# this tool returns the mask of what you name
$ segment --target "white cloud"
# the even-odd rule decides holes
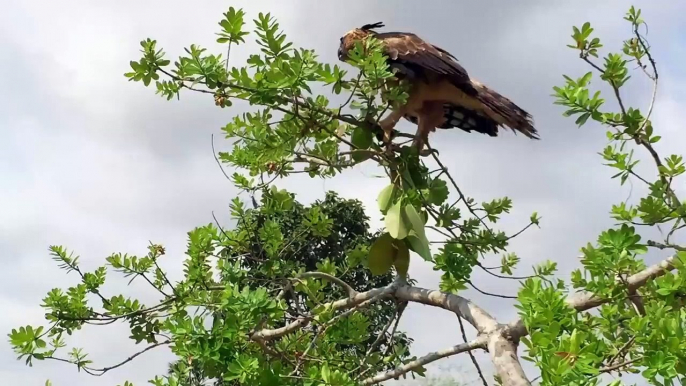
[[[13,72],[0,77],[0,172],[8,189],[0,190],[0,257],[6,268],[0,275],[0,306],[7,317],[0,321],[3,331],[20,325],[41,322],[42,312],[37,305],[48,289],[73,283],[48,258],[47,245],[61,243],[81,254],[86,269],[96,268],[111,252],[143,253],[149,240],[167,245],[167,267],[179,276],[186,234],[193,227],[211,222],[212,210],[226,223],[228,201],[236,192],[220,173],[210,151],[210,134],[215,133],[217,149],[229,146],[218,130],[239,108],[220,110],[202,96],[184,96],[180,102],[167,102],[138,85],[125,81],[129,60],[137,58],[140,39],[156,38],[173,59],[192,42],[215,49],[216,23],[229,5],[218,1],[190,7],[180,1],[142,3],[131,1],[100,3],[77,1],[48,2],[35,0],[8,4],[0,17],[0,40],[6,48],[0,64]],[[251,20],[258,11],[271,11],[297,44],[316,49],[324,60],[334,61],[338,37],[353,26],[383,20],[390,29],[411,30],[454,53],[471,74],[533,112],[542,140],[537,143],[507,132],[496,138],[443,130],[432,137],[440,155],[466,193],[481,201],[507,195],[514,199],[515,211],[502,224],[509,231],[518,231],[535,209],[543,216],[542,230],[532,229],[512,243],[523,260],[522,273],[532,264],[549,258],[557,261],[566,273],[577,264],[578,249],[612,224],[605,213],[627,192],[608,179],[611,173],[596,154],[605,145],[604,130],[598,127],[575,128],[572,121],[560,117],[562,110],[551,104],[551,87],[561,83],[561,74],[579,75],[588,70],[566,46],[572,26],[589,19],[613,50],[628,31],[622,16],[629,2],[559,4],[483,2],[477,4],[447,2],[386,2],[350,1],[345,4],[302,0],[297,2],[231,2],[246,9]],[[659,150],[674,153],[686,139],[679,125],[686,96],[679,90],[686,80],[676,68],[683,57],[678,34],[683,5],[675,3],[645,6],[644,16],[651,22],[650,39],[666,69],[653,121],[666,137]],[[118,384],[127,379],[139,384],[166,369],[167,353],[150,353],[124,370],[95,380],[61,364],[38,363],[32,370],[16,360],[6,347],[0,354],[0,376],[14,384],[36,384],[49,377],[57,384],[93,385]],[[322,197],[327,189],[336,189],[345,197],[363,200],[376,227],[381,225],[375,206],[376,194],[386,183],[372,167],[363,166],[327,182],[298,177],[277,183],[296,192],[303,203]],[[416,339],[417,356],[460,340],[454,315],[413,304],[400,325]],[[136,350],[113,329],[104,334],[90,330],[77,339],[105,366],[120,360]],[[508,301],[488,299],[469,290],[467,294],[505,322],[514,316]],[[512,294],[517,283],[498,281],[479,273],[474,279],[484,290]],[[438,275],[427,264],[412,262],[411,273],[426,287],[437,287]],[[641,81],[625,95],[629,101],[646,105],[651,84]],[[232,63],[241,64],[253,45],[233,49]],[[470,372],[468,358],[450,360]],[[121,289],[122,283],[113,283],[111,291]]]

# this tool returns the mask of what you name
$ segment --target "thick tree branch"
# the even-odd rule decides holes
[[[400,301],[414,302],[450,310],[466,320],[476,328],[479,333],[489,333],[499,328],[497,321],[484,310],[467,299],[457,295],[444,293],[440,291],[424,289],[395,282],[388,286],[360,293],[348,298],[335,301],[325,305],[335,309],[349,309],[376,297],[393,297]],[[268,340],[282,337],[306,325],[312,320],[314,316],[306,316],[298,319],[285,326],[275,329],[263,329],[252,334],[250,339],[261,339]]]
[[[502,330],[491,334],[488,337],[487,347],[497,374],[499,376],[503,386],[529,386],[530,383],[519,361],[517,354],[517,345],[518,339],[514,338],[510,335],[507,335],[507,329]]]
[[[409,301],[446,309],[452,311],[475,327],[479,333],[485,333],[493,331],[498,328],[498,323],[490,314],[483,309],[467,299],[457,295],[444,293],[440,291],[424,289],[416,287],[406,286],[398,288],[394,295],[400,300]]]

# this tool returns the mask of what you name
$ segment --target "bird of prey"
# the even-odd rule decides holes
[[[348,54],[355,46],[356,42],[361,41],[371,36],[381,41],[383,49],[391,68],[395,73],[396,79],[409,81],[409,98],[403,106],[391,106],[391,113],[379,122],[387,141],[399,119],[404,118],[419,126],[413,143],[421,153],[428,140],[428,135],[437,128],[448,129],[457,127],[467,132],[474,131],[496,137],[499,127],[507,127],[532,139],[539,139],[530,114],[500,94],[471,78],[453,55],[445,50],[429,43],[412,33],[400,32],[378,32],[374,30],[385,26],[382,22],[361,26],[348,32],[341,39],[337,57],[344,62],[348,59]]]

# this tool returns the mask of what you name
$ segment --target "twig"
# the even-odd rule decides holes
[[[590,60],[589,60],[587,55],[584,55],[584,53],[581,53],[580,56],[582,60],[583,60],[591,66],[602,74],[606,73],[605,72],[605,71]]]
[[[162,289],[157,287],[145,274],[146,273],[140,272],[142,273],[138,273],[138,275],[143,277],[146,281],[147,282],[161,294],[166,298],[167,298],[171,297],[165,293]]]
[[[643,357],[638,357],[640,358],[636,358],[614,365],[605,367],[600,369],[599,372],[602,373],[606,373],[614,371],[626,366],[630,365],[636,362],[640,361],[644,359]]]
[[[229,62],[231,50],[232,41],[230,40],[228,43],[227,53],[227,57],[225,63],[225,69],[228,74],[228,72]]]
[[[471,204],[470,205],[465,196],[448,170],[440,160],[440,159],[433,150],[428,143],[424,145],[429,149],[434,160],[444,172],[457,192],[460,198],[465,204],[470,212],[474,217],[478,218],[481,224],[493,235],[493,232],[490,228],[481,217],[476,214]]]
[[[472,289],[473,288],[480,293],[489,296],[508,299],[517,299],[517,297],[515,296],[503,295],[492,293],[487,292],[482,290],[475,286],[471,280],[467,280],[467,283],[471,285]]]
[[[448,238],[455,237],[454,233],[452,236],[450,234],[444,233],[444,231],[437,227],[433,226],[427,225],[426,228],[430,229]],[[451,241],[449,240],[447,241],[438,241],[434,243],[451,243]]]
[[[518,280],[525,280],[531,278],[536,277],[536,275],[524,276],[510,276],[502,275],[491,272],[491,270],[498,269],[502,267],[503,266],[493,267],[486,267],[482,265],[483,264],[477,262],[477,265],[481,268],[487,273],[492,276],[503,279]]]
[[[640,59],[637,59],[638,63],[650,79],[653,80],[653,85],[651,98],[647,114],[639,129],[637,133],[639,133],[645,128],[652,113],[656,99],[657,92],[658,88],[658,73],[657,68],[655,62],[650,53],[638,31],[638,26],[634,26],[634,33],[636,36],[639,43],[642,47],[647,56],[652,67],[654,76],[650,76],[644,68],[644,67],[640,61]]]
[[[679,251],[686,251],[686,247],[681,246],[672,244],[662,243],[656,242],[652,240],[649,240],[645,243],[649,246],[657,248],[661,250],[668,249],[673,249]]]
[[[356,80],[353,88],[348,98],[344,104],[340,105],[338,111],[338,115],[341,115],[342,111],[342,109],[348,105],[351,101],[356,91],[359,86],[359,83],[363,74],[364,73],[360,72]]]
[[[54,314],[58,319],[74,321],[113,321],[151,312],[158,311],[162,310],[165,306],[174,301],[179,299],[176,297],[171,297],[160,303],[154,306],[150,307],[146,309],[142,309],[121,315],[116,316],[104,315],[99,316],[96,318],[89,317],[83,318],[74,318],[67,316],[59,314]]]
[[[213,156],[220,169],[223,174],[227,179],[227,180],[231,181],[231,179],[226,172],[216,154],[215,148],[214,145],[214,135],[212,132],[211,137],[211,144],[212,148]]]
[[[509,240],[514,238],[518,236],[524,232],[534,224],[535,223],[531,222],[517,232],[509,236],[507,236],[506,240]]]
[[[398,307],[395,319],[395,323],[392,330],[390,334],[390,339],[383,354],[383,358],[387,356],[393,347],[393,343],[395,335],[402,315],[408,303],[404,302]],[[358,378],[362,378],[370,371],[374,369],[371,367],[365,370],[360,374]]]
[[[304,358],[314,346],[319,337],[325,332],[334,324],[339,320],[346,317],[362,308],[366,307],[370,305],[382,297],[378,294],[377,296],[365,301],[342,313],[333,318],[326,323],[319,329],[306,349],[302,354],[301,359],[305,359]],[[294,370],[289,375],[296,375],[299,369],[302,364],[303,360],[299,360]]]
[[[402,304],[398,306],[397,316],[396,316],[394,324],[390,334],[390,340],[388,344],[384,353],[384,356],[388,355],[393,345],[393,341],[401,318],[404,311],[405,310],[408,303],[407,302],[403,302]]]
[[[353,297],[359,293],[355,289],[344,281],[332,275],[322,272],[306,272],[299,275],[298,274],[298,278],[314,278],[326,280],[330,281],[340,286],[345,289],[349,296],[349,297]]]
[[[138,352],[132,355],[118,364],[112,366],[100,368],[93,368],[85,366],[80,366],[80,367],[86,371],[91,375],[96,376],[101,376],[107,372],[122,366],[131,361],[140,355],[150,350],[163,345],[169,344],[171,343],[170,339],[165,341],[153,344]],[[50,359],[68,363],[74,364],[78,366],[78,362],[61,358],[46,356],[45,359]]]
[[[475,367],[480,378],[481,379],[484,386],[488,386],[488,384],[484,376],[479,364],[474,355],[471,351],[468,351],[468,354]],[[466,333],[462,319],[459,315],[455,315],[457,316],[461,332],[464,342],[467,343],[467,338]]]
[[[361,369],[365,365],[371,354],[374,350],[381,342],[385,337],[386,332],[388,331],[393,322],[397,318],[398,314],[398,310],[396,307],[396,311],[383,328],[381,332],[376,339],[369,348],[365,354],[365,355],[361,361],[359,366]],[[391,338],[392,336],[394,334],[391,334]]]
[[[613,357],[608,361],[608,365],[612,365],[615,361],[619,357],[624,354],[625,350],[626,350],[633,344],[635,340],[635,336],[633,336],[623,345]]]
[[[158,264],[156,260],[154,261],[155,267],[158,269],[161,274],[165,282],[169,285],[172,290],[172,294],[173,292],[176,296],[176,289],[170,281],[165,273]]]

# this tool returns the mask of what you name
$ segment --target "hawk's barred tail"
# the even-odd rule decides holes
[[[515,132],[519,132],[532,139],[540,139],[537,131],[533,125],[533,121],[532,116],[507,98],[481,84],[473,82],[478,91],[477,99],[491,109],[497,116],[493,118],[500,124],[507,126]]]

